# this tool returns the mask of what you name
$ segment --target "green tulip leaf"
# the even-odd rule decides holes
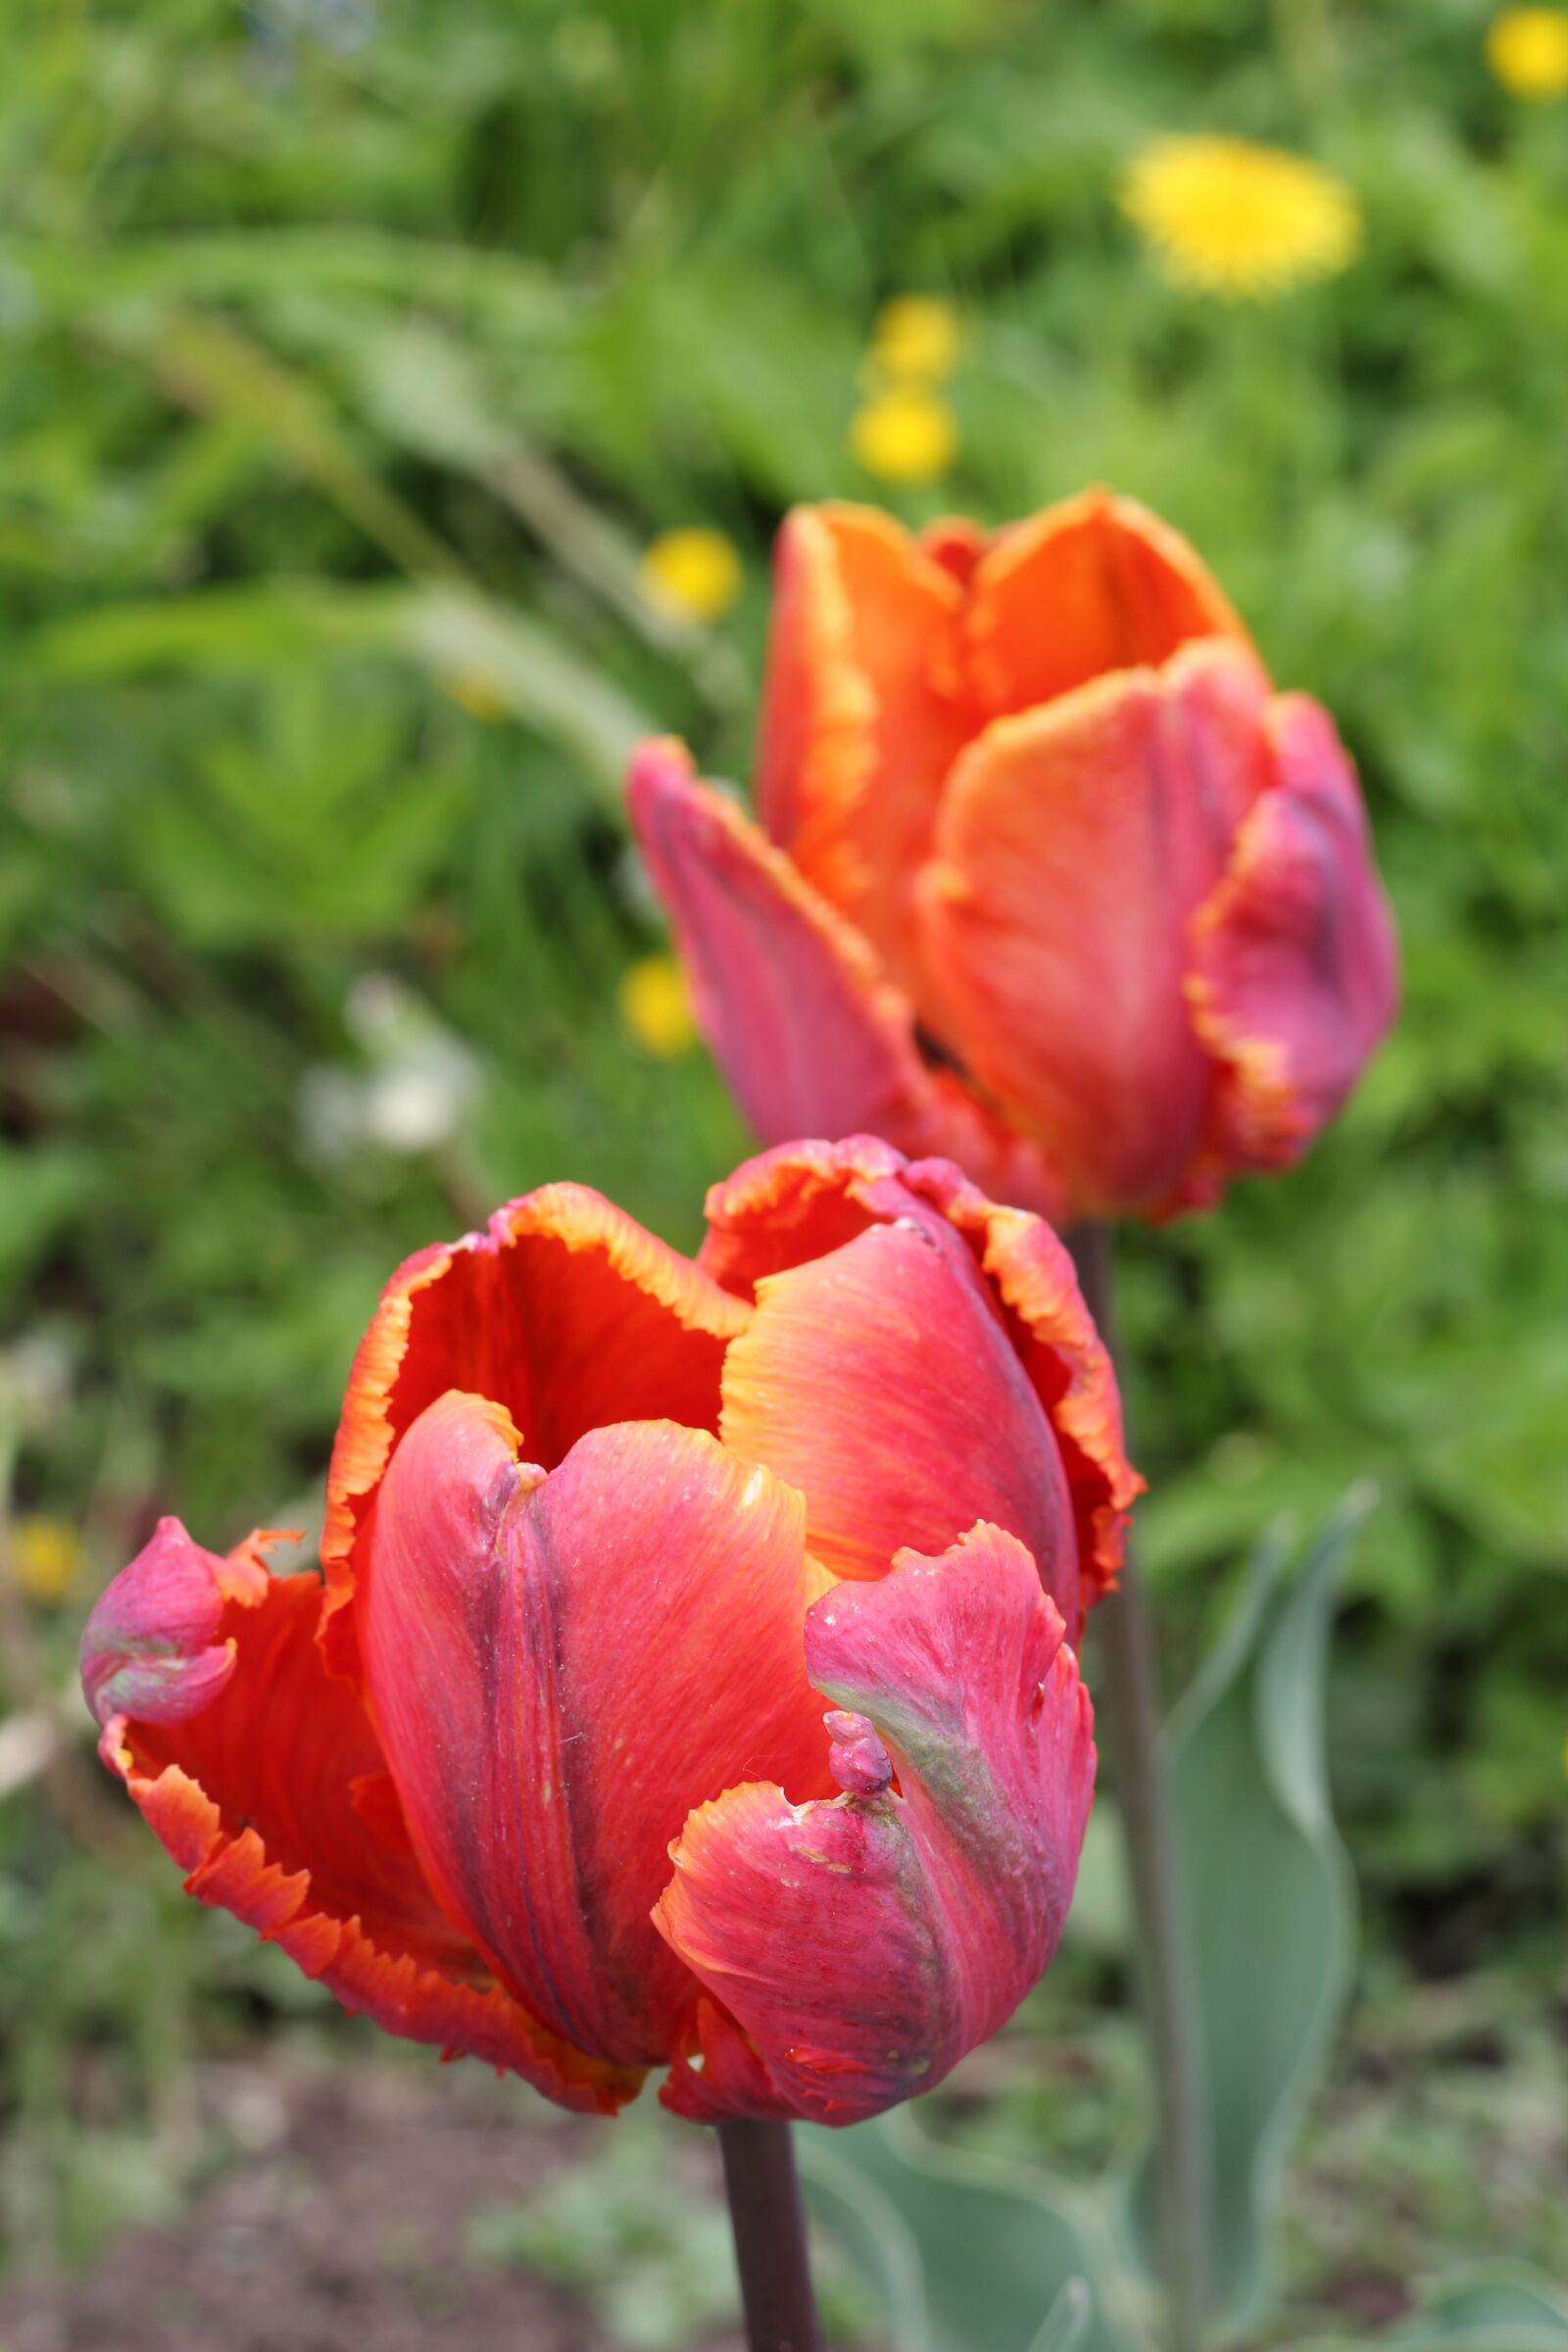
[[[809,2127],[797,2127],[795,2137],[805,2193],[812,2221],[827,2229],[888,2320],[887,2333],[896,2352],[932,2352],[921,2252],[909,2224],[857,2159],[857,2150],[840,2135]]]
[[[1070,2278],[1060,2289],[1036,2343],[1035,2352],[1082,2352],[1088,2341],[1094,2311],[1092,2292],[1086,2278]]]
[[[1354,1940],[1353,1882],[1332,1821],[1324,1757],[1323,1701],[1327,1648],[1338,1572],[1372,1497],[1359,1490],[1348,1497],[1292,1575],[1288,1540],[1277,1533],[1259,1548],[1231,1625],[1174,1714],[1168,1736],[1171,1806],[1192,1960],[1206,2119],[1213,2223],[1210,2274],[1217,2317],[1234,2326],[1254,2314],[1264,2293],[1267,2223],[1289,2136],[1322,2055],[1349,1980]],[[1146,2157],[1135,2180],[1130,2209],[1136,2251],[1152,2273],[1155,2246],[1152,2171]]]
[[[809,2126],[796,2132],[808,2200],[817,2219],[835,2234],[886,2308],[896,2352],[1124,2352],[1124,2341],[1107,2315],[1080,2217],[1052,2180],[933,2139],[914,2112],[907,2108],[839,2132]]]
[[[1489,2270],[1453,2278],[1439,2289],[1416,2315],[1392,2332],[1386,2340],[1405,2352],[1444,2352],[1445,2346],[1463,2347],[1466,2352],[1550,2352],[1550,2348],[1568,2345],[1568,2304],[1544,2281],[1521,2270]]]

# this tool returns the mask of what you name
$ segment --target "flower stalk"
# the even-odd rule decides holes
[[[805,2215],[788,2123],[738,2118],[717,2126],[744,2309],[749,2352],[823,2352],[823,2338],[811,2281]]]
[[[1168,2352],[1195,2352],[1203,2340],[1209,2300],[1210,2196],[1206,2131],[1190,1953],[1181,1908],[1167,1786],[1160,1748],[1161,1714],[1153,1630],[1147,1595],[1129,1546],[1117,1588],[1097,1612],[1093,1637],[1099,1645],[1103,1709],[1122,1827],[1134,1924],[1134,1968],[1150,2055],[1155,2101],[1154,2178],[1161,2279],[1165,2297]],[[1121,1374],[1115,1328],[1112,1234],[1103,1222],[1084,1222],[1067,1235],[1086,1302]]]

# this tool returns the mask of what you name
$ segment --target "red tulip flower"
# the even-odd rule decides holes
[[[665,2102],[688,2117],[860,2119],[930,2085],[1006,2017],[1052,1956],[1070,1895],[1095,1773],[1091,1720],[1072,1648],[1085,1607],[1113,1580],[1135,1479],[1123,1456],[1116,1384],[1060,1243],[1034,1216],[995,1206],[949,1167],[867,1141],[775,1151],[713,1189],[701,1257],[688,1261],[590,1191],[554,1185],[501,1209],[483,1233],[413,1256],[390,1283],[357,1355],[329,1477],[322,1576],[270,1574],[261,1535],[220,1558],[169,1518],[93,1611],[82,1665],[105,1757],[202,1899],[228,1908],[383,2028],[514,2070],[564,2105],[611,2112],[666,2064]]]
[[[761,829],[695,777],[679,744],[644,745],[629,782],[632,821],[691,973],[699,1019],[744,1111],[764,1139],[869,1128],[909,1152],[950,1154],[991,1192],[1061,1218],[1210,1205],[1234,1172],[1290,1164],[1343,1102],[1396,1006],[1396,947],[1353,770],[1324,710],[1302,695],[1274,693],[1239,618],[1190,547],[1138,505],[1096,491],[993,534],[947,522],[916,538],[879,512],[841,506],[797,510],[782,530],[757,788]]]

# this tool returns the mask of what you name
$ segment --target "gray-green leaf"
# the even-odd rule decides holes
[[[1353,1952],[1353,1885],[1331,1816],[1324,1758],[1323,1687],[1337,1575],[1371,1497],[1359,1491],[1347,1499],[1292,1576],[1284,1537],[1267,1541],[1254,1560],[1236,1615],[1172,1719],[1168,1744],[1172,1812],[1192,1958],[1206,2106],[1214,2236],[1210,2269],[1218,2316],[1234,2326],[1253,2314],[1263,2296],[1268,2213],[1290,2135],[1348,1986]],[[1146,2160],[1134,2184],[1130,2215],[1139,2253],[1153,2268],[1152,2179]]]
[[[1107,2314],[1084,2220],[1051,2180],[932,2139],[909,2108],[843,2132],[805,2127],[796,2132],[808,2198],[816,2217],[838,2236],[885,2305],[897,2352],[1123,2352],[1123,2340]]]

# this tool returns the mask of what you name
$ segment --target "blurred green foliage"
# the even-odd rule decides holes
[[[612,2133],[598,2134],[587,2162],[562,2168],[528,2202],[499,2201],[475,2211],[466,2234],[478,2261],[528,2268],[584,2297],[612,2339],[631,2352],[669,2352],[740,2323],[739,2296],[728,2213],[716,2192],[714,2148],[707,2133],[695,2134],[648,2099],[627,2110]],[[816,2284],[829,2341],[845,2348],[880,2341],[878,2305],[835,2248],[825,2244],[817,2261]]]
[[[1293,1178],[1240,1187],[1221,1215],[1130,1239],[1124,1254],[1144,1532],[1178,1684],[1220,1620],[1234,1564],[1282,1506],[1315,1516],[1356,1477],[1377,1479],[1384,1504],[1357,1550],[1333,1690],[1335,1792],[1381,1939],[1441,1973],[1548,1923],[1561,1873],[1568,1517],[1567,584],[1568,155],[1563,111],[1522,109],[1487,78],[1473,0],[863,0],[849,10],[812,0],[20,0],[0,19],[0,1318],[43,1402],[17,1409],[19,1503],[80,1523],[99,1579],[172,1506],[211,1544],[311,1507],[354,1340],[397,1258],[547,1177],[595,1182],[679,1244],[696,1240],[702,1188],[748,1145],[704,1057],[654,1058],[624,1027],[616,985],[661,937],[616,808],[619,760],[641,726],[687,732],[710,772],[746,776],[774,522],[791,499],[881,494],[846,450],[876,306],[910,288],[949,296],[966,321],[953,477],[895,499],[913,520],[955,506],[1000,520],[1100,477],[1146,498],[1195,538],[1250,619],[1276,676],[1329,702],[1359,760],[1405,947],[1405,1015],[1346,1118]],[[1165,129],[1228,128],[1313,152],[1352,182],[1367,217],[1363,257],[1336,283],[1262,307],[1227,307],[1165,287],[1116,216],[1116,176],[1141,138]],[[715,630],[669,621],[641,599],[636,559],[656,530],[696,521],[723,528],[746,560],[743,602]],[[36,1957],[62,1931],[42,1898],[58,1835],[14,1798],[0,1864],[0,1936]],[[21,1705],[65,1675],[86,1589],[37,1624],[6,1696]]]

